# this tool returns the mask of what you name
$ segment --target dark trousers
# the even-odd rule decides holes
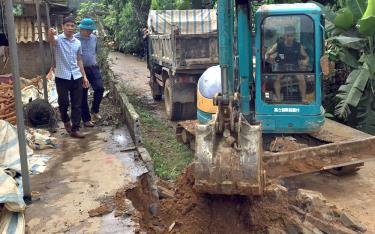
[[[91,67],[84,67],[87,78],[88,79],[91,86],[94,91],[94,95],[91,110],[91,112],[95,113],[99,113],[99,110],[100,104],[102,100],[104,91],[104,87],[102,78],[100,70],[98,66],[93,66]],[[90,112],[88,102],[88,89],[83,89],[82,102],[82,119],[85,123],[86,122],[91,120]]]
[[[64,123],[71,121],[72,123],[72,131],[78,131],[80,126],[81,113],[82,93],[83,89],[82,82],[82,78],[74,80],[73,79],[69,80],[63,79],[56,77],[55,82],[58,95],[58,101],[61,118]],[[70,97],[71,111],[71,119],[68,114],[69,102]]]

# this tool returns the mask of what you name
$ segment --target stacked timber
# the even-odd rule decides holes
[[[4,120],[14,125],[16,124],[16,110],[15,99],[13,90],[13,86],[12,82],[8,82],[10,83],[0,83],[0,120]],[[38,88],[38,84],[41,79],[41,77],[40,76],[29,80],[30,79],[27,79],[21,78],[21,90],[26,87],[30,85],[36,85]]]
[[[12,124],[16,124],[16,115],[15,100],[13,92],[13,85],[11,84],[4,83],[0,83],[0,119],[3,120],[7,121]]]

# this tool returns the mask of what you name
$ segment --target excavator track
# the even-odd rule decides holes
[[[263,149],[262,164],[267,176],[267,180],[279,179],[322,171],[328,171],[334,174],[344,174],[357,171],[367,161],[375,159],[375,137],[334,121],[326,119],[325,123],[319,132],[310,134],[278,135],[273,135],[263,134]],[[178,140],[182,143],[191,144],[192,140],[196,151],[195,141],[197,121],[185,121],[178,124],[176,128],[176,135]],[[181,141],[183,133],[185,141]]]

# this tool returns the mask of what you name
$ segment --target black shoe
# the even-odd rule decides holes
[[[85,138],[85,135],[79,132],[81,131],[77,130],[76,131],[72,131],[70,134],[71,137],[75,138],[79,138],[80,139]]]

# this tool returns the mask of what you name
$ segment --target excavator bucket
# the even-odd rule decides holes
[[[215,129],[215,125],[216,119],[210,122],[206,125],[197,125],[196,132],[196,158],[194,166],[195,186],[198,192],[211,194],[238,195],[254,196],[262,194],[264,183],[264,173],[262,167],[262,134],[260,125],[250,125],[241,114],[236,133],[238,135],[237,142],[233,144],[233,137],[228,134],[216,134]]]

